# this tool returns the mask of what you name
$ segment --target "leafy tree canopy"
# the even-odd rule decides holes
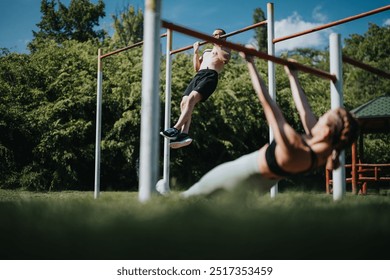
[[[266,25],[261,25],[255,29],[255,35],[254,39],[258,45],[260,51],[262,51],[266,52],[267,50],[267,30]],[[256,8],[253,13],[253,23],[257,23],[266,20],[264,12],[261,8]]]
[[[102,39],[105,34],[103,30],[94,30],[99,24],[99,19],[105,17],[105,5],[103,0],[99,0],[96,5],[90,2],[90,0],[71,0],[68,8],[59,0],[41,0],[41,10],[42,16],[41,20],[37,25],[39,31],[33,31],[34,38],[35,40],[46,39],[51,39],[58,43],[61,43],[66,40],[76,40],[82,42],[95,38]]]
[[[96,6],[85,0],[73,0],[67,8],[60,1],[46,0],[42,2],[42,21],[37,25],[40,29],[32,45],[35,49],[29,54],[18,54],[0,48],[0,188],[23,188],[33,190],[51,190],[72,189],[89,190],[93,189],[96,104],[96,54],[99,47],[107,48],[120,47],[142,40],[143,12],[128,6],[118,15],[113,17],[115,32],[113,38],[101,37],[94,30],[100,17],[105,14],[102,0]],[[171,170],[172,186],[187,187],[216,165],[257,149],[268,141],[269,134],[268,125],[259,102],[251,84],[245,61],[235,53],[221,74],[217,90],[207,102],[200,103],[194,112],[191,135],[195,140],[190,147],[171,151]],[[136,189],[138,185],[137,166],[139,155],[142,72],[142,46],[117,55],[105,58],[103,62],[103,78],[101,180],[102,190]],[[387,43],[390,38],[390,28],[371,25],[364,35],[353,34],[345,40],[343,54],[389,72],[390,49]],[[350,110],[387,91],[390,87],[389,81],[355,67],[343,65],[345,106]],[[172,58],[172,122],[179,116],[182,94],[194,74],[191,54],[181,53]],[[299,78],[315,114],[319,116],[330,108],[329,81],[304,73],[299,73]],[[288,122],[300,132],[302,127],[292,99],[288,80],[281,65],[276,67],[276,99]],[[309,49],[297,49],[281,55],[329,72],[329,56],[326,51]],[[389,138],[388,133],[380,138],[367,138],[366,144],[367,158],[379,161],[378,157],[388,162]],[[161,104],[165,99],[165,60],[161,60],[160,90]],[[256,58],[256,65],[265,78],[267,74],[267,62]],[[164,113],[161,109],[160,127],[163,127]],[[261,21],[261,11],[257,11],[256,22]],[[324,176],[319,170],[317,176]]]
[[[143,24],[144,20],[143,13],[141,9],[136,10],[133,6],[129,5],[118,14],[112,16],[113,20],[113,25],[115,32],[113,36],[113,40],[117,46],[126,46],[137,42],[142,41],[143,35]]]

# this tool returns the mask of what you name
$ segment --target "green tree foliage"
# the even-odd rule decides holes
[[[35,52],[30,55],[10,54],[1,58],[1,78],[0,87],[3,93],[0,111],[4,116],[0,125],[1,134],[0,143],[0,155],[4,162],[1,166],[2,178],[2,185],[9,188],[20,187],[32,190],[90,189],[93,185],[94,166],[96,93],[96,46],[91,42],[67,41],[58,46],[54,41],[46,40],[41,43]],[[139,137],[142,66],[142,49],[135,49],[130,55],[131,59],[124,55],[119,55],[104,59],[103,107],[101,181],[103,189],[128,189],[137,186],[136,162],[139,156]]]
[[[117,47],[121,47],[129,45],[137,42],[142,41],[143,35],[143,23],[144,19],[142,10],[138,8],[138,11],[135,11],[135,7],[129,5],[118,14],[112,16],[113,20],[113,26],[115,31],[112,39]]]
[[[255,29],[255,37],[254,37],[258,45],[260,51],[267,52],[267,46],[268,42],[267,37],[267,30],[266,25],[261,25]],[[264,12],[261,8],[257,8],[254,10],[253,17],[253,23],[257,23],[266,20]]]
[[[71,0],[68,8],[58,0],[41,0],[41,7],[42,19],[37,25],[39,31],[37,32],[33,31],[33,33],[35,40],[46,39],[51,39],[59,43],[61,43],[66,40],[76,40],[82,42],[96,38],[102,39],[105,34],[103,30],[94,31],[99,24],[99,19],[105,16],[104,10],[105,6],[104,2],[101,0],[95,5],[88,0]],[[31,44],[30,47],[33,48],[35,44]]]
[[[117,29],[113,39],[107,38],[99,42],[95,40],[61,40],[61,43],[51,36],[34,40],[34,51],[30,54],[16,54],[4,49],[0,49],[0,187],[5,188],[23,188],[32,190],[93,189],[95,135],[97,50],[100,46],[105,52],[141,39],[142,12],[129,7],[122,15],[116,16]],[[194,140],[191,146],[171,152],[171,174],[173,187],[187,187],[216,165],[256,150],[269,140],[268,125],[257,97],[252,87],[245,63],[236,53],[223,71],[216,91],[207,102],[198,104],[194,111],[190,133]],[[101,180],[102,190],[136,189],[138,185],[137,162],[139,158],[142,64],[142,47],[103,59],[103,94]],[[388,71],[389,49],[384,38],[388,38],[389,29],[371,25],[367,33],[362,36],[353,35],[346,41],[344,52],[351,57]],[[353,67],[344,66],[344,82],[346,106],[351,109],[386,91],[389,87],[388,81],[373,76]],[[183,53],[174,56],[172,62],[172,122],[176,121],[180,113],[180,103],[183,92],[194,74],[191,54]],[[316,115],[322,114],[330,108],[329,81],[300,72],[300,80]],[[276,66],[277,101],[289,123],[303,132],[291,95],[287,78],[282,67]],[[294,58],[301,63],[329,71],[329,58],[327,52],[309,49],[299,49],[281,56]],[[388,141],[384,138],[380,140],[373,139],[367,151],[371,156],[389,150]],[[165,87],[165,65],[163,56],[161,62],[160,90],[161,104],[163,108]],[[42,1],[47,4],[45,15],[65,11],[61,4],[57,11],[53,1]],[[267,77],[267,63],[259,59],[255,61],[262,75]],[[48,21],[54,26],[45,30],[58,31],[57,35],[65,30],[60,19],[56,30],[56,21]],[[161,149],[160,166],[162,171],[163,138],[160,138]],[[164,110],[161,110],[161,130],[164,122]]]
[[[35,123],[32,119],[32,112],[40,101],[42,97],[41,93],[42,79],[39,74],[41,70],[31,65],[31,59],[27,54],[6,53],[6,55],[0,57],[0,120],[0,135],[1,181],[6,183],[7,187],[17,187],[14,180],[17,180],[18,174],[29,162],[32,157],[32,151],[36,143],[34,136],[34,127]]]
[[[96,70],[96,65],[93,53],[95,48],[91,44],[69,41],[60,46],[49,40],[39,45],[39,50],[30,55],[19,55],[13,54],[2,58],[2,67],[8,67],[9,72],[2,69],[1,73],[9,73],[2,77],[1,85],[4,90],[2,95],[12,109],[9,114],[15,110],[15,115],[11,121],[7,123],[4,141],[15,159],[13,174],[8,174],[5,184],[9,186],[20,186],[29,189],[59,189],[73,187],[77,184],[80,188],[91,184],[89,164],[93,164],[93,112],[95,85],[94,77]]]
[[[390,72],[390,49],[388,45],[390,38],[390,26],[380,27],[374,24],[370,24],[367,32],[363,35],[353,34],[345,39],[345,45],[343,50],[343,54],[384,71]],[[389,94],[390,80],[371,73],[356,67],[346,64],[344,68],[345,102],[351,107],[355,108],[374,98],[385,94]]]
[[[140,124],[141,103],[142,61],[142,48],[129,50],[128,53],[110,57],[104,60],[103,106],[102,137],[102,186],[115,189],[125,189],[134,188],[138,185],[137,170],[137,161],[139,158]]]
[[[352,58],[387,72],[390,72],[390,49],[388,43],[390,39],[390,25],[380,27],[374,24],[370,24],[367,32],[363,35],[353,34],[345,39],[345,46],[342,53]],[[345,103],[351,108],[355,108],[377,97],[390,94],[390,80],[379,76],[356,67],[345,64],[344,71],[344,85]],[[389,163],[390,135],[388,134],[368,135],[364,135],[364,162],[375,163]]]
[[[65,42],[63,47],[56,45],[52,41],[48,41],[44,48],[45,51],[40,51],[33,54],[33,59],[42,68],[48,70],[46,84],[46,102],[42,102],[37,109],[37,120],[39,132],[39,142],[34,150],[34,155],[39,163],[46,166],[47,180],[50,188],[71,188],[76,184],[81,188],[91,184],[91,172],[89,166],[93,161],[93,116],[95,100],[95,91],[96,83],[94,78],[96,71],[95,54],[93,45],[70,41]]]

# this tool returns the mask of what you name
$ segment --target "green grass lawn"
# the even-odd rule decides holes
[[[0,232],[1,242],[0,259],[265,259],[317,259],[390,259],[390,196],[374,194],[363,196],[354,196],[348,193],[343,200],[335,202],[331,195],[293,191],[280,193],[274,200],[267,195],[251,191],[226,194],[222,193],[209,197],[201,197],[184,200],[175,191],[168,197],[154,197],[145,204],[138,202],[138,192],[102,192],[100,198],[95,200],[92,192],[63,192],[37,193],[4,190],[0,190]]]

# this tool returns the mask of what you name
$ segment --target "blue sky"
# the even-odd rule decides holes
[[[270,1],[248,0],[162,0],[161,18],[168,21],[191,28],[204,33],[210,33],[217,27],[224,28],[228,33],[253,24],[253,12],[255,8],[261,8],[266,13],[268,1],[274,3],[275,11],[275,34],[276,38],[320,25],[365,12],[390,4],[388,0],[361,1],[353,0],[278,0]],[[0,48],[4,47],[17,52],[27,52],[26,45],[32,38],[32,30],[38,31],[36,25],[41,19],[40,6],[40,0],[0,0]],[[300,47],[324,48],[328,45],[329,35],[332,32],[340,33],[343,39],[354,33],[363,34],[367,31],[369,22],[382,26],[386,24],[390,26],[390,10],[347,23],[318,32],[276,44],[276,50],[289,49]],[[101,27],[112,33],[111,22],[111,15],[118,13],[129,4],[137,8],[144,9],[144,0],[105,0],[106,8],[106,17],[100,20]],[[175,33],[173,39],[173,49],[191,44],[198,39]],[[230,40],[237,43],[247,43],[253,35],[253,31],[249,31],[244,34],[233,36]],[[61,0],[67,6],[71,0]],[[98,0],[92,0],[94,4]]]

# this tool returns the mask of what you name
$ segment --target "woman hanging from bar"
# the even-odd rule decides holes
[[[339,108],[328,111],[317,120],[313,113],[303,90],[299,83],[297,71],[291,66],[284,67],[289,80],[293,98],[306,134],[301,135],[292,128],[286,121],[281,110],[276,103],[270,96],[266,86],[255,66],[253,57],[240,53],[246,60],[253,86],[263,107],[266,118],[274,134],[274,139],[270,144],[266,144],[258,150],[230,162],[224,163],[216,167],[203,176],[199,181],[182,194],[183,198],[198,195],[207,195],[219,189],[231,190],[237,187],[255,183],[260,189],[268,190],[280,180],[295,175],[310,172],[317,168],[325,166],[331,170],[336,169],[340,166],[339,157],[340,152],[351,145],[357,139],[359,128],[356,119],[347,111],[343,108]]]

